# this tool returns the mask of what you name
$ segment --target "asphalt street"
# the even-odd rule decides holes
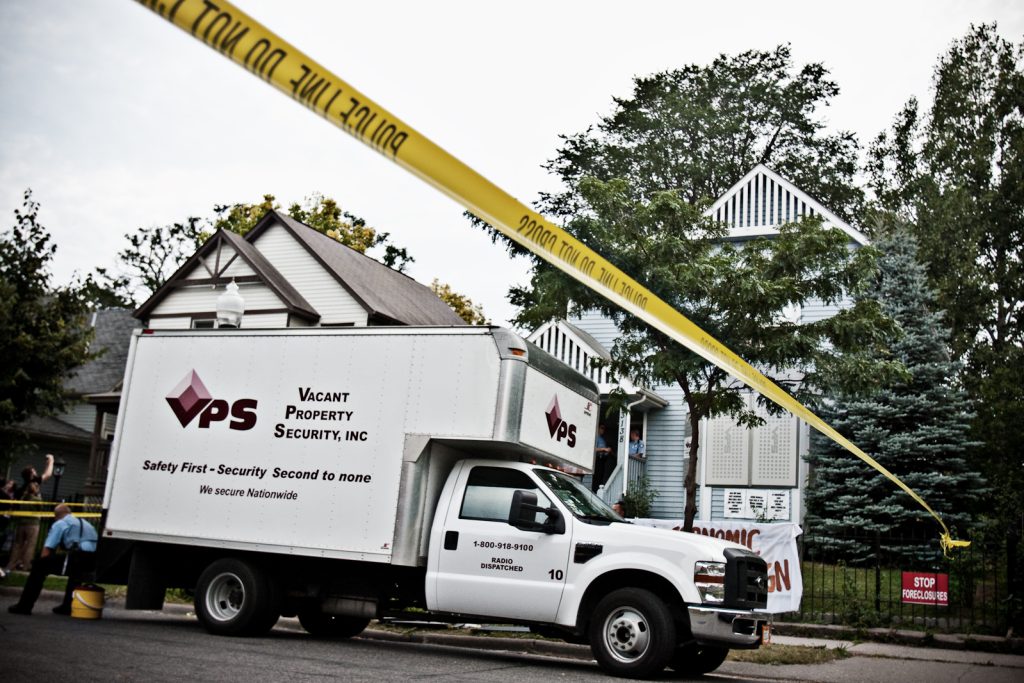
[[[352,681],[424,680],[481,681],[533,680],[592,681],[616,680],[601,673],[586,647],[502,638],[438,635],[415,636],[416,643],[401,634],[369,630],[363,637],[341,642],[318,641],[306,635],[294,619],[282,619],[269,637],[254,639],[217,638],[205,633],[187,607],[174,605],[161,612],[130,612],[110,606],[100,621],[87,621],[50,614],[53,598],[46,595],[31,618],[8,614],[5,607],[12,599],[10,591],[0,598],[0,668],[4,681],[68,680],[73,681],[234,681],[275,680],[306,681],[329,679]],[[773,666],[728,662],[706,680],[937,683],[943,681],[990,683],[1024,680],[1024,657],[866,643],[775,637],[775,643],[844,647],[854,656],[823,665]]]

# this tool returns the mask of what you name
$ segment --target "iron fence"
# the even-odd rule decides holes
[[[1020,580],[1017,576],[1016,542],[1006,538],[975,538],[969,548],[955,550],[945,557],[935,536],[910,537],[881,534],[825,536],[806,529],[799,542],[803,583],[803,596],[799,612],[781,615],[780,620],[840,624],[856,628],[884,627],[925,629],[933,631],[1005,635],[1013,624],[1019,622],[1021,611]],[[947,590],[931,595],[904,591],[903,572],[936,578],[940,589],[943,574],[948,582]]]

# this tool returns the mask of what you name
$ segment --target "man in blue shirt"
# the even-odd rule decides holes
[[[630,430],[629,455],[633,456],[639,459],[644,459],[646,456],[644,441],[640,438],[640,433],[638,429],[634,428]]]
[[[67,573],[67,586],[63,602],[52,610],[58,614],[70,614],[73,591],[80,585],[83,575],[93,570],[95,565],[95,553],[98,534],[90,523],[74,516],[67,505],[61,504],[54,508],[55,521],[46,537],[43,550],[33,563],[19,602],[9,607],[8,612],[15,614],[30,615],[47,575]]]
[[[603,485],[610,474],[613,467],[611,463],[613,450],[609,447],[605,438],[605,428],[604,424],[598,423],[598,433],[595,440],[595,454],[592,479],[592,491],[597,492],[601,485]]]

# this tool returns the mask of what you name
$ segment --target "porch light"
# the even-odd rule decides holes
[[[229,329],[238,328],[245,310],[243,297],[239,293],[239,289],[233,279],[225,288],[224,292],[218,297],[216,304],[217,328]]]

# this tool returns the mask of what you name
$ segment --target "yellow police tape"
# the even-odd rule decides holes
[[[416,131],[401,120],[231,4],[222,0],[137,0],[144,5],[268,83],[449,196],[519,244],[726,371],[782,407],[796,415],[879,471],[926,509],[942,527],[941,541],[944,552],[970,542],[953,540],[943,519],[909,487],[759,372],[666,303],[574,237],[543,218]]]
[[[12,511],[14,512],[10,512],[0,513],[5,516],[17,518],[38,518],[42,519],[51,518],[54,514],[50,512]],[[76,512],[74,515],[79,518],[97,518],[101,517],[101,513]]]
[[[97,506],[95,504],[83,503],[60,503],[52,501],[31,501],[11,500],[2,502],[5,505],[42,506],[55,506],[59,504],[62,504],[72,508],[77,507]]]

